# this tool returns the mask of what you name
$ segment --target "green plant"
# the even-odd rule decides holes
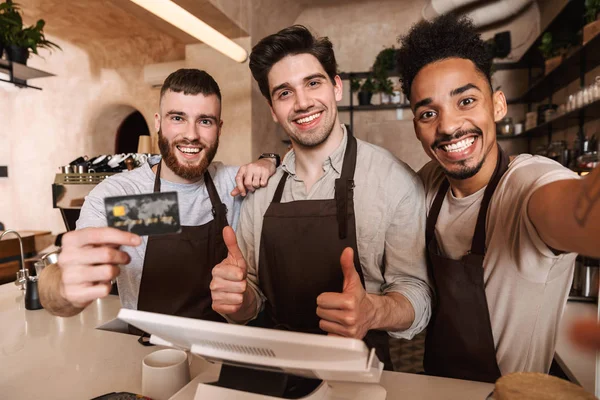
[[[372,76],[368,76],[363,83],[360,89],[361,92],[367,92],[374,93],[376,89],[376,85],[374,81]]]
[[[28,49],[33,53],[37,55],[40,48],[53,49],[51,48],[61,49],[58,45],[46,39],[43,30],[46,22],[42,19],[38,20],[35,25],[24,27],[21,12],[20,6],[11,0],[6,0],[5,3],[0,4],[0,40],[7,46],[12,45]]]
[[[396,59],[397,49],[393,47],[383,49],[377,56],[373,65],[372,69],[375,76],[388,76],[389,71],[394,71],[396,68]]]
[[[585,0],[585,12],[586,22],[589,23],[594,22],[596,19],[597,14],[600,13],[600,0]]]
[[[391,80],[389,78],[385,77],[376,77],[375,80],[376,92],[392,95],[393,93],[393,84]]]
[[[351,91],[352,93],[357,92],[361,89],[360,79],[352,77],[350,80],[350,85]]]
[[[556,51],[554,47],[552,35],[553,34],[549,32],[545,32],[542,37],[541,43],[539,47],[538,48],[540,51],[544,59],[548,59],[553,57],[556,55]]]

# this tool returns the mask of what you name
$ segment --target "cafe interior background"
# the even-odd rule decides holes
[[[239,63],[127,0],[19,0],[26,26],[43,18],[45,38],[61,47],[30,56],[25,66],[9,61],[6,52],[0,62],[0,220],[6,229],[40,233],[27,258],[51,245],[55,236],[67,230],[63,212],[56,200],[57,188],[69,186],[64,173],[89,184],[90,173],[77,174],[63,168],[81,157],[94,160],[96,156],[138,153],[138,137],[144,137],[144,152],[157,152],[153,116],[158,108],[160,84],[169,73],[181,67],[204,69],[214,77],[222,89],[224,127],[216,160],[239,165],[255,160],[262,151],[284,153],[288,146],[284,133],[273,123],[267,104],[252,79],[247,62]],[[452,8],[452,4],[467,4],[456,11],[471,15],[496,53],[493,87],[502,89],[509,100],[508,118],[498,123],[498,143],[512,155],[528,152],[548,156],[583,174],[597,163],[598,119],[600,115],[600,36],[594,36],[600,29],[594,16],[587,21],[584,0],[460,1],[432,0],[437,7]],[[344,86],[344,97],[339,108],[341,121],[351,127],[358,138],[385,147],[416,170],[429,161],[414,134],[411,111],[400,89],[393,63],[393,48],[398,47],[397,38],[425,16],[436,15],[431,0],[173,0],[248,51],[262,38],[292,24],[304,24],[321,36],[328,36],[334,47]],[[0,283],[12,282],[19,267],[17,254],[0,254]],[[573,294],[578,297],[597,297],[597,291]],[[594,265],[594,260],[578,260],[580,267]],[[371,82],[375,93],[364,103]],[[408,353],[407,357],[419,358],[419,354]]]

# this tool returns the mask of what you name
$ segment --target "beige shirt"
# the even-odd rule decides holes
[[[556,255],[541,240],[527,213],[528,200],[534,191],[544,185],[557,180],[578,178],[576,174],[550,159],[525,154],[517,157],[510,164],[508,170],[501,180],[492,198],[487,217],[486,255],[484,261],[484,281],[498,363],[502,374],[518,371],[548,372],[553,357],[558,325],[571,286],[576,253]],[[452,259],[459,259],[469,251],[485,187],[466,198],[456,198],[449,189],[440,211],[435,232],[441,253]],[[444,176],[437,163],[430,162],[418,173],[424,180],[427,196],[427,208],[430,209]]]
[[[424,250],[425,210],[424,192],[420,179],[408,166],[397,160],[389,151],[357,139],[357,163],[355,173],[354,199],[357,231],[358,251],[368,293],[385,294],[391,292],[401,293],[410,301],[415,311],[415,321],[407,331],[388,333],[393,337],[410,339],[425,328],[431,316],[431,296],[428,282]],[[285,171],[289,173],[281,202],[334,199],[334,181],[340,177],[347,139],[344,128],[344,138],[340,145],[323,164],[323,174],[307,194],[304,182],[295,174],[295,154],[293,150],[286,155],[281,166],[270,179],[267,187],[247,196],[243,203],[237,233],[239,246],[248,264],[248,278],[250,285],[257,293],[259,302],[257,312],[262,308],[265,299],[257,288],[260,284],[258,277],[259,254],[263,217],[272,200],[276,188]]]

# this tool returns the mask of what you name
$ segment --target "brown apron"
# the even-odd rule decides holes
[[[485,190],[478,216],[470,252],[458,260],[449,259],[440,254],[435,232],[435,227],[440,210],[449,186],[447,178],[442,182],[427,219],[426,232],[428,255],[428,269],[436,294],[436,300],[431,320],[428,326],[425,345],[424,367],[427,374],[446,377],[494,383],[501,375],[497,362],[494,341],[485,291],[483,262],[485,254],[487,212],[493,194],[501,178],[508,168],[509,159],[499,146],[499,151],[497,164],[494,173]]]
[[[215,321],[225,322],[225,319],[212,309],[211,293],[209,287],[212,277],[212,268],[227,257],[227,250],[222,237],[222,229],[228,225],[226,216],[227,208],[221,201],[210,175],[207,170],[204,175],[204,181],[211,201],[214,220],[199,226],[182,226],[180,234],[155,235],[149,237],[146,249],[137,306],[138,310]],[[160,176],[161,164],[159,162],[153,192],[160,192]]]
[[[364,288],[364,278],[358,254],[355,217],[353,200],[354,174],[356,164],[357,146],[356,140],[349,132],[341,176],[335,183],[335,198],[330,200],[310,200],[281,203],[281,198],[288,174],[281,178],[271,203],[264,216],[259,257],[259,275],[260,287],[267,299],[265,306],[265,324],[269,327],[309,333],[326,334],[319,327],[319,318],[316,313],[317,306],[316,297],[325,292],[342,292],[343,275],[340,263],[340,256],[346,247],[354,248],[354,263]],[[370,348],[375,347],[378,357],[385,365],[386,369],[392,370],[387,332],[370,330],[364,340]]]

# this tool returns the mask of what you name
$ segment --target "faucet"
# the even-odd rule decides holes
[[[7,233],[12,233],[16,235],[18,239],[20,247],[21,268],[16,274],[16,278],[15,285],[20,286],[20,290],[25,290],[25,286],[27,282],[29,277],[29,273],[25,268],[24,255],[22,239],[20,235],[16,230],[8,229],[3,232],[0,236],[0,241]]]

